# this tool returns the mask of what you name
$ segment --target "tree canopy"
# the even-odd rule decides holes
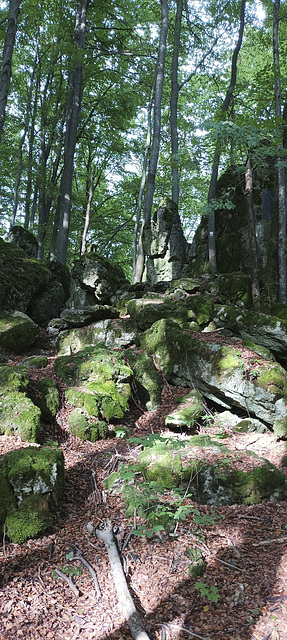
[[[2,46],[2,67],[0,79],[0,122],[1,126],[0,183],[0,219],[2,236],[14,224],[23,225],[38,237],[40,260],[55,257],[69,264],[93,243],[100,253],[121,263],[128,276],[132,276],[133,258],[140,236],[140,224],[149,220],[153,210],[164,196],[172,197],[177,201],[182,222],[187,238],[191,236],[201,217],[217,207],[213,197],[208,197],[215,153],[218,157],[218,173],[231,164],[244,165],[249,154],[253,166],[273,156],[275,167],[284,167],[285,150],[284,107],[286,100],[286,20],[283,3],[257,0],[225,2],[221,0],[164,0],[135,2],[131,0],[110,0],[93,3],[86,0],[43,0],[35,5],[31,0],[11,0],[0,3],[0,35]],[[274,11],[276,7],[278,40],[274,58]],[[245,9],[243,34],[242,12],[243,4]],[[236,61],[234,55],[241,34]],[[143,169],[148,177],[143,181]]]

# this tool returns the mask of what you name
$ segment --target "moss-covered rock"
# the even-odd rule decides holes
[[[190,469],[190,482],[189,486],[194,495],[195,500],[201,503],[214,505],[229,504],[241,504],[245,505],[258,504],[270,500],[281,500],[286,499],[287,491],[285,477],[282,471],[266,460],[259,463],[252,471],[246,472],[237,469],[233,469],[231,464],[220,463],[212,464],[207,464],[203,463],[199,468],[197,463],[196,470],[193,465]]]
[[[47,498],[42,495],[33,494],[27,497],[19,506],[19,507],[7,515],[6,520],[7,536],[12,542],[20,544],[24,542],[29,538],[34,538],[45,532],[47,532],[51,529],[53,520],[52,515],[49,509]]]
[[[138,462],[147,481],[155,481],[159,486],[167,488],[167,489],[179,484],[181,476],[182,465],[180,456],[166,443],[157,443],[150,447],[144,449],[139,456]]]
[[[170,428],[175,428],[192,429],[197,421],[204,415],[206,411],[204,405],[202,394],[196,390],[192,390],[188,395],[181,399],[178,409],[173,411],[173,412],[165,417],[165,425]]]
[[[112,295],[122,286],[128,283],[126,279],[122,268],[108,259],[94,252],[89,252],[82,255],[80,259],[75,262],[71,272],[71,281],[69,307],[77,309],[81,309],[94,304],[109,304]]]
[[[23,313],[18,311],[7,312],[1,312],[0,317],[0,349],[18,354],[21,353],[35,342],[39,335],[40,331],[39,327],[27,316]]]
[[[26,313],[30,303],[37,292],[44,288],[50,278],[50,274],[49,270],[45,268],[41,262],[29,255],[15,244],[5,242],[0,237],[0,270],[1,274],[0,291],[0,309],[10,311],[17,310]]]
[[[172,294],[176,291],[183,291],[189,294],[196,293],[201,290],[202,286],[202,281],[198,279],[186,277],[182,277],[182,278],[172,281],[169,286],[166,292],[168,295]]]
[[[135,319],[139,329],[143,331],[152,326],[153,323],[162,318],[169,318],[180,324],[189,320],[196,319],[193,311],[188,308],[184,301],[170,299],[157,296],[156,299],[146,299],[146,298],[138,300],[134,299],[129,301],[127,304],[127,310],[131,317]]]
[[[86,327],[76,328],[61,332],[58,338],[57,345],[59,353],[74,353],[94,345],[104,344],[108,347],[114,348],[115,347],[121,348],[126,347],[135,342],[136,338],[136,326],[134,321],[129,318],[120,318],[113,320],[108,319],[93,323]]]
[[[49,507],[58,502],[64,482],[64,458],[61,449],[44,447],[40,449],[33,447],[29,447],[25,449],[18,449],[7,454],[0,459],[0,490],[1,494],[0,517],[0,529],[2,533],[5,525],[9,539],[15,543],[22,543],[31,537],[35,537],[50,529],[52,524],[52,516]]]
[[[89,440],[89,422],[87,418],[83,412],[77,407],[68,417],[68,421],[70,432],[78,437],[82,440]]]
[[[274,434],[276,435],[277,440],[287,440],[287,416],[283,417],[285,418],[278,419],[274,422],[273,427]]]
[[[109,431],[107,423],[103,420],[97,419],[93,416],[92,421],[81,409],[77,408],[68,416],[68,422],[71,433],[76,436],[80,439],[84,441],[89,440],[87,441],[94,442],[100,439],[106,439],[109,435]]]
[[[198,294],[188,296],[185,302],[186,306],[194,313],[196,321],[199,325],[203,325],[208,323],[212,319],[213,313],[213,307],[211,298],[208,294],[196,293]]]
[[[281,361],[287,360],[287,320],[269,315],[256,313],[252,311],[246,311],[235,306],[224,306],[216,305],[214,320],[218,326],[225,327],[241,337],[245,340],[250,340],[257,344],[267,348]]]
[[[244,419],[237,422],[236,426],[233,427],[233,431],[240,433],[249,433],[253,432],[262,433],[267,433],[268,431],[268,427],[257,419],[252,418],[248,418]]]
[[[35,406],[31,400],[23,393],[15,392],[11,392],[0,398],[0,434],[13,435],[19,436],[23,442],[37,442],[40,429],[40,424],[41,412],[39,408]]]
[[[20,392],[25,392],[29,381],[28,368],[22,365],[13,367],[5,365],[0,365],[0,397],[6,396],[6,393],[19,391]]]
[[[242,304],[247,307],[252,305],[251,282],[251,279],[249,275],[241,271],[230,273],[220,274],[216,280],[215,283],[217,295],[221,302],[226,303],[234,303],[238,305]]]
[[[145,405],[148,411],[152,411],[159,407],[161,402],[161,394],[163,386],[163,379],[159,372],[156,368],[152,359],[145,351],[137,351],[129,349],[125,352],[130,365],[133,371],[136,388],[136,393],[141,404]]]
[[[64,379],[66,383],[72,385],[66,392],[66,399],[74,406],[83,410],[88,417],[109,421],[113,419],[117,420],[123,417],[127,410],[131,392],[129,381],[132,377],[132,370],[127,366],[121,353],[107,348],[103,344],[77,353],[72,356],[59,356],[56,360],[54,366],[58,375]]]
[[[59,408],[60,404],[60,399],[59,392],[54,381],[50,378],[46,377],[47,378],[43,378],[35,383],[35,392],[30,394],[31,399],[36,406],[40,408],[41,412],[41,416],[44,421],[49,423],[53,421]]]
[[[46,367],[48,363],[48,360],[46,356],[39,355],[37,356],[31,356],[22,361],[21,366],[25,366],[32,369],[41,369]]]
[[[61,318],[67,323],[69,327],[82,327],[104,319],[111,319],[119,317],[119,312],[116,308],[106,305],[93,305],[95,306],[88,307],[84,309],[65,309],[61,314]]]
[[[140,337],[141,345],[152,356],[169,383],[182,386],[194,386],[205,396],[228,409],[232,406],[239,407],[248,412],[252,416],[269,424],[273,424],[275,419],[284,417],[287,413],[286,392],[287,373],[278,363],[272,362],[267,366],[265,361],[256,356],[256,369],[254,373],[254,364],[245,360],[239,346],[234,346],[232,340],[223,345],[220,338],[217,343],[215,335],[209,343],[206,339],[202,340],[194,334],[183,330],[175,323],[168,319],[164,319],[157,322]]]
[[[115,350],[107,348],[103,343],[93,347],[93,346],[69,356],[58,356],[55,361],[54,366],[54,370],[67,384],[81,380],[99,382],[109,380],[114,380],[124,382],[130,381],[132,374],[131,369],[127,366],[121,353]]]

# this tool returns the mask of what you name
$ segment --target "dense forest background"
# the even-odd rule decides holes
[[[191,238],[201,216],[208,215],[211,240],[217,205],[214,186],[219,173],[231,164],[245,169],[265,164],[272,157],[278,176],[279,210],[279,230],[278,251],[284,245],[284,257],[281,267],[281,301],[285,302],[286,278],[284,274],[286,219],[285,208],[285,149],[287,14],[284,2],[251,0],[172,0],[166,1],[102,0],[45,0],[35,3],[30,0],[0,2],[0,38],[3,52],[0,85],[0,231],[3,237],[14,223],[32,231],[39,240],[39,260],[55,257],[68,265],[92,243],[100,253],[120,263],[130,279],[139,253],[142,221],[148,225],[153,210],[165,196],[177,201],[187,239]],[[212,271],[216,269],[211,241],[210,258]],[[225,198],[225,207],[232,207],[231,201]]]

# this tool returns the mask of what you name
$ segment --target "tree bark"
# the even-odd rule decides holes
[[[217,268],[215,234],[215,211],[214,204],[216,196],[216,189],[221,151],[221,145],[219,141],[217,141],[213,158],[212,171],[208,194],[208,207],[209,211],[208,228],[208,239],[209,261],[210,269],[212,273],[215,273]],[[233,52],[231,70],[231,75],[230,82],[221,110],[222,116],[226,113],[229,107],[236,84],[237,72],[237,60],[242,43],[245,23],[245,10],[246,0],[241,0],[240,21],[239,33],[237,43]]]
[[[85,40],[86,20],[88,4],[89,0],[79,0],[77,9],[76,22],[74,32],[74,42],[76,49],[76,63],[70,74],[69,82],[70,88],[67,106],[67,113],[64,156],[64,164],[60,188],[61,207],[60,214],[60,222],[58,238],[58,242],[57,259],[64,264],[66,264],[70,221],[72,188],[74,164],[74,158],[77,136],[80,109],[82,96],[82,52],[85,46]]]
[[[89,171],[89,174],[87,178],[86,191],[87,196],[87,200],[85,210],[85,220],[81,240],[81,247],[80,252],[82,256],[86,250],[86,244],[88,231],[90,222],[91,210],[91,206],[95,188],[95,183],[94,185],[95,177],[95,169],[92,165],[92,162],[90,162],[88,167]]]
[[[248,157],[245,174],[245,194],[244,192],[248,227],[249,248],[251,268],[251,281],[252,297],[254,308],[259,314],[260,311],[260,295],[259,272],[258,249],[256,237],[256,225],[253,207],[253,175],[250,157]]]
[[[0,77],[0,141],[2,134],[5,118],[5,114],[10,83],[12,72],[12,59],[16,34],[18,17],[20,9],[20,0],[10,0],[9,5],[8,23],[5,38],[2,59],[2,63]]]
[[[283,151],[283,126],[282,119],[281,96],[280,66],[279,59],[279,45],[278,34],[279,20],[280,0],[275,0],[273,11],[273,56],[275,80],[274,85],[275,107],[275,113],[280,142],[279,143],[279,149],[276,166],[277,167],[278,185],[278,265],[279,287],[279,302],[286,304],[286,197],[285,170],[281,150]]]
[[[37,44],[32,73],[31,75],[26,110],[24,129],[20,142],[18,152],[18,167],[16,180],[14,190],[14,198],[13,209],[10,228],[14,226],[16,218],[18,206],[19,198],[19,190],[22,173],[22,167],[23,149],[26,138],[29,128],[31,109],[32,95],[34,83],[35,74],[37,65],[38,57],[38,44]]]
[[[146,173],[151,142],[151,114],[153,101],[154,89],[153,85],[150,101],[148,105],[147,112],[147,133],[146,144],[143,162],[142,176],[139,194],[138,198],[137,211],[136,221],[134,229],[133,242],[133,282],[135,282],[135,278],[137,255],[137,241],[140,223],[143,197],[146,181]]]
[[[178,128],[177,124],[178,106],[179,87],[178,78],[178,67],[180,43],[181,25],[183,6],[183,0],[177,0],[177,8],[174,33],[173,55],[172,62],[171,85],[170,114],[171,147],[171,164],[172,186],[172,200],[179,206],[179,169],[178,146]]]
[[[163,88],[165,65],[166,49],[166,45],[168,29],[168,7],[167,0],[161,0],[161,23],[159,49],[158,56],[155,88],[153,134],[146,191],[145,199],[143,223],[142,223],[139,241],[138,254],[135,271],[134,282],[141,282],[144,273],[145,257],[143,238],[145,228],[150,225],[155,185],[155,181],[159,152],[161,124],[161,107]]]

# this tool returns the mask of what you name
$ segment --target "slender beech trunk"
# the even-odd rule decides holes
[[[93,167],[92,150],[89,146],[89,154],[87,166],[86,192],[86,205],[84,208],[84,224],[81,237],[81,245],[80,252],[82,256],[86,250],[86,244],[88,231],[90,222],[91,212],[91,206],[94,193],[95,189],[95,176],[96,170],[94,165]]]
[[[183,6],[183,0],[177,0],[177,8],[174,33],[173,55],[172,62],[171,85],[170,114],[171,147],[171,163],[172,185],[172,200],[179,206],[179,171],[178,148],[178,129],[177,125],[178,103],[179,90],[178,75],[178,67],[180,43],[181,25]]]
[[[252,298],[254,307],[257,312],[260,312],[260,296],[259,271],[258,250],[256,236],[256,225],[253,204],[253,173],[250,158],[248,155],[245,174],[245,191],[244,193],[246,210],[248,225],[249,251],[251,267],[251,278]]]
[[[35,130],[36,117],[37,113],[38,93],[40,89],[40,79],[38,76],[37,80],[32,112],[31,117],[31,123],[30,130],[28,130],[28,148],[27,171],[27,179],[25,201],[25,215],[24,228],[28,229],[30,225],[30,219],[31,201],[33,178],[33,154],[34,150]]]
[[[26,112],[25,117],[24,130],[19,144],[18,155],[18,167],[15,185],[14,190],[14,198],[13,209],[10,228],[15,224],[18,206],[19,198],[19,190],[22,173],[22,165],[23,149],[27,134],[28,134],[30,120],[32,97],[33,89],[36,70],[38,58],[38,44],[37,42],[36,52],[31,76],[30,81],[29,90],[27,98]]]
[[[151,142],[151,116],[153,100],[155,86],[153,86],[150,101],[148,105],[147,112],[147,133],[145,151],[144,155],[142,172],[142,176],[139,194],[138,199],[136,220],[134,229],[133,242],[133,282],[135,282],[135,275],[137,256],[137,241],[140,223],[141,214],[143,197],[146,181],[146,174]]]
[[[82,95],[82,53],[85,46],[86,17],[89,0],[79,0],[77,9],[76,22],[74,32],[74,42],[76,49],[76,63],[70,74],[69,81],[70,88],[67,109],[67,115],[65,141],[64,156],[64,164],[60,188],[61,205],[60,214],[60,222],[58,238],[58,242],[57,259],[64,264],[66,263],[69,234],[71,207],[72,186],[74,167],[74,158],[77,136],[79,117]]]
[[[155,185],[155,181],[158,159],[160,142],[161,120],[161,106],[163,89],[166,49],[166,45],[168,29],[168,7],[167,0],[161,0],[161,23],[159,49],[158,56],[155,88],[154,111],[153,116],[154,120],[153,127],[153,135],[146,190],[144,210],[144,216],[140,234],[138,249],[138,253],[135,271],[134,282],[141,282],[144,273],[145,257],[143,238],[145,228],[150,226],[151,216]]]
[[[20,9],[20,0],[10,0],[9,5],[8,23],[5,38],[3,50],[1,71],[0,74],[0,141],[2,134],[5,118],[5,114],[8,95],[12,71],[12,59],[16,33],[18,17]]]
[[[279,59],[279,47],[278,34],[279,20],[280,0],[275,0],[273,11],[273,56],[275,80],[274,84],[275,106],[275,113],[280,142],[279,147],[277,161],[278,191],[278,220],[279,224],[278,243],[278,259],[279,293],[279,302],[286,304],[286,196],[285,173],[283,158],[283,128],[282,119],[281,96],[280,66]]]
[[[210,269],[213,274],[217,269],[215,235],[215,211],[214,204],[216,196],[216,189],[221,151],[221,145],[219,141],[217,141],[213,158],[212,170],[208,194],[208,206],[209,210],[208,229],[208,239],[209,259]],[[242,0],[241,2],[239,34],[237,43],[233,52],[232,60],[230,84],[227,90],[225,98],[221,108],[221,112],[222,116],[228,111],[236,84],[237,72],[237,60],[242,43],[245,21],[245,10],[246,0]]]

